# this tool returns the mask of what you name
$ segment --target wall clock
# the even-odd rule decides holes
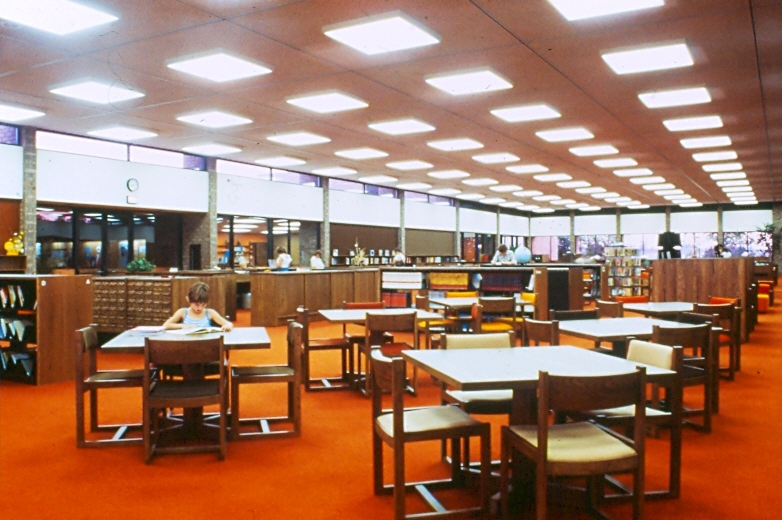
[[[139,187],[139,182],[138,180],[134,178],[130,178],[129,180],[128,178],[126,185],[128,190],[132,192],[136,191]]]

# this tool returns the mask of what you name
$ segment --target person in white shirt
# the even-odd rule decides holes
[[[276,250],[277,257],[276,258],[276,264],[275,268],[281,271],[285,271],[289,270],[292,262],[292,257],[287,253],[287,249],[283,246],[279,246]]]
[[[406,261],[406,258],[404,254],[398,249],[393,250],[392,264],[397,266],[401,266],[405,265]]]
[[[310,268],[313,270],[321,270],[325,269],[325,265],[322,258],[322,253],[320,250],[316,250],[310,260]]]
[[[505,244],[501,244],[495,254],[491,262],[492,264],[497,265],[515,265],[518,263],[515,256],[508,248]]]

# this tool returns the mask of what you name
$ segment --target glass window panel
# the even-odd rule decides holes
[[[364,193],[364,187],[362,183],[351,181],[339,179],[329,179],[329,188],[341,191],[344,191],[356,193]]]
[[[118,160],[127,161],[128,157],[128,145],[119,143],[98,140],[40,131],[36,132],[36,148],[68,153],[84,155]]]
[[[4,144],[13,145],[20,145],[19,132],[18,128],[12,126],[4,125],[0,125],[0,143]]]
[[[717,232],[696,232],[694,233],[680,233],[681,245],[681,258],[705,258],[714,256],[714,247],[717,243]]]
[[[430,197],[426,194],[417,192],[409,191],[403,191],[402,195],[405,200],[410,200],[420,202],[428,202]]]
[[[271,172],[271,180],[273,181],[312,186],[320,186],[320,177],[312,175],[287,171],[286,170],[272,169]]]

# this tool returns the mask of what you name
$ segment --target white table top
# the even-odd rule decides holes
[[[158,333],[140,332],[131,330],[125,331],[101,346],[101,352],[110,353],[143,353],[146,336],[166,340],[193,340],[214,338],[222,335],[224,339],[224,345],[227,350],[260,349],[271,348],[271,341],[267,331],[264,327],[235,327],[231,332],[190,335],[179,335],[162,332]]]
[[[688,328],[696,325],[652,318],[628,317],[626,318],[613,318],[578,320],[567,320],[558,322],[560,333],[591,340],[608,341],[621,341],[631,336],[641,340],[651,338],[654,325],[672,328]]]
[[[426,321],[442,319],[443,315],[438,313],[408,308],[387,308],[385,309],[324,309],[317,311],[329,321],[335,323],[346,323],[363,324],[366,320],[367,313],[388,315],[409,313],[415,311],[417,314],[417,320]]]
[[[692,312],[694,307],[694,303],[684,302],[650,302],[648,303],[625,303],[623,306],[624,310],[630,311],[649,316],[669,316],[676,315],[681,312]]]

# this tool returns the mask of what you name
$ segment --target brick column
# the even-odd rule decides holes
[[[321,227],[321,248],[323,261],[327,268],[331,266],[331,252],[332,252],[330,240],[330,215],[329,211],[330,203],[330,195],[329,178],[322,178],[323,198],[323,221]]]
[[[22,199],[20,205],[20,231],[24,232],[24,253],[27,258],[26,269],[26,274],[36,274],[36,258],[37,224],[36,212],[37,202],[37,154],[35,129],[23,126],[20,130],[23,150],[23,178]]]
[[[218,264],[217,245],[217,174],[215,168],[216,162],[214,158],[207,158],[207,174],[209,178],[209,188],[208,209],[206,213],[183,214],[182,251],[183,269],[188,269],[190,265],[190,246],[198,243],[201,247],[201,269],[210,269]]]
[[[407,257],[406,242],[405,219],[405,200],[403,196],[400,200],[400,226],[398,232],[398,247]]]

